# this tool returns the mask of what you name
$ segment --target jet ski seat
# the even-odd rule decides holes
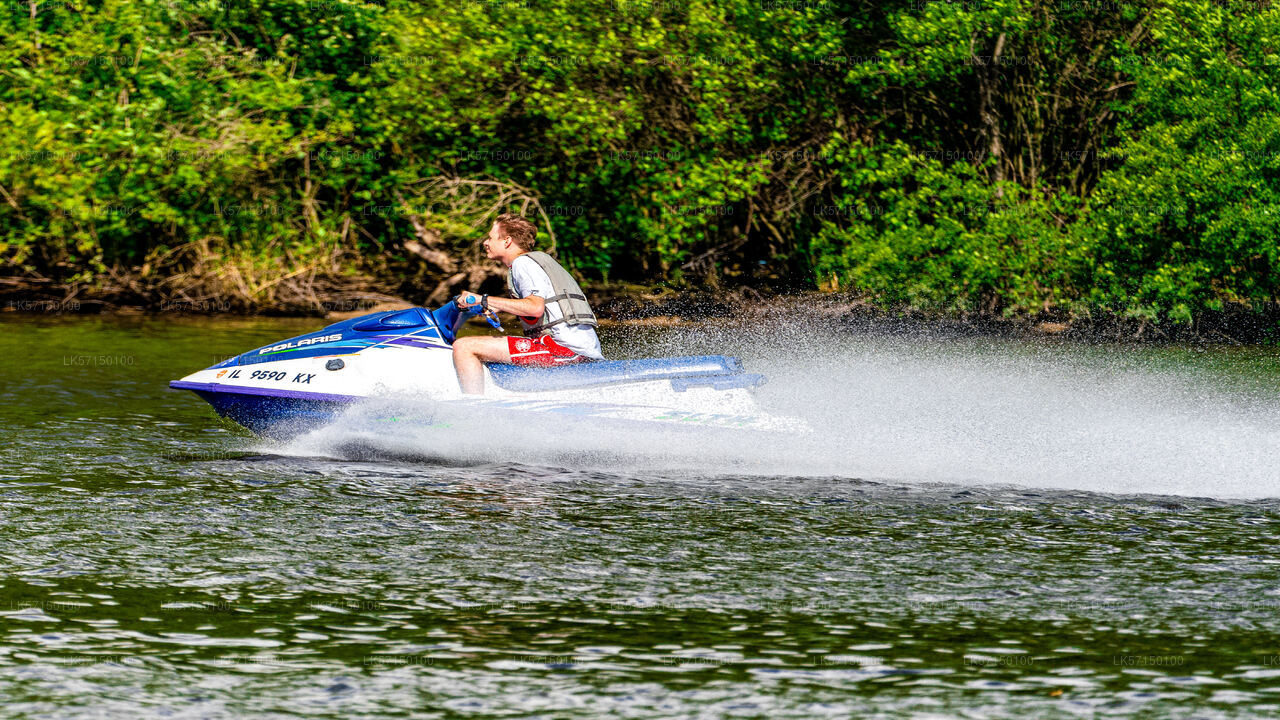
[[[674,390],[683,391],[690,387],[709,386],[721,389],[740,387],[753,387],[763,382],[763,376],[744,373],[741,361],[735,357],[714,355],[587,362],[555,367],[535,367],[493,363],[487,365],[494,382],[501,388],[515,392],[531,392],[585,388],[595,386],[663,380],[671,380]]]

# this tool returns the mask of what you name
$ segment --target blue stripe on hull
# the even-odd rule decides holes
[[[332,422],[343,409],[350,405],[349,401],[318,400],[290,397],[281,397],[195,390],[196,394],[209,403],[218,414],[239,424],[260,435],[282,438],[293,436]]]

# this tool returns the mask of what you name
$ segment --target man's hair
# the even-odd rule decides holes
[[[536,243],[537,228],[534,224],[518,214],[506,213],[498,216],[495,221],[498,226],[500,234],[508,236],[523,250],[527,252],[532,250]]]

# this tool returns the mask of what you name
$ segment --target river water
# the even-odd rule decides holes
[[[752,438],[612,431],[559,441],[553,428],[504,427],[368,429],[357,417],[288,443],[268,443],[219,423],[204,403],[166,383],[242,350],[315,328],[314,320],[59,318],[0,315],[0,459],[0,693],[6,717],[361,717],[1259,717],[1280,715],[1280,383],[1272,348],[1096,346],[954,337],[870,335],[787,323],[771,330],[708,324],[660,331],[611,328],[604,339],[607,354],[731,351],[771,377],[760,401],[776,413],[804,417],[816,430],[809,436]]]

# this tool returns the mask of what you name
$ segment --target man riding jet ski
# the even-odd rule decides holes
[[[470,292],[462,292],[455,301],[464,310],[479,306],[484,312],[495,311],[511,313],[520,317],[526,337],[468,337],[458,339],[453,345],[453,362],[463,394],[482,394],[484,390],[484,362],[529,366],[556,366],[603,359],[596,331],[597,320],[577,282],[547,253],[534,251],[537,230],[535,225],[519,215],[509,213],[498,216],[483,244],[488,258],[502,262],[508,269],[507,282],[512,298],[495,298]]]
[[[808,431],[804,421],[768,415],[755,404],[754,389],[765,381],[762,375],[746,373],[740,359],[723,355],[603,360],[595,330],[596,320],[576,281],[545,253],[533,252],[534,226],[516,215],[503,215],[494,223],[484,244],[489,257],[507,264],[512,298],[490,298],[466,292],[434,310],[419,307],[374,313],[333,324],[317,331],[257,348],[170,383],[172,388],[191,390],[211,404],[219,414],[263,435],[286,438],[333,422],[356,406],[376,422],[398,422],[407,416],[427,419],[471,413],[553,417],[557,427],[575,423],[638,423],[783,432]],[[470,316],[483,315],[496,328],[502,328],[492,310],[519,315],[528,337],[455,337],[459,328]]]

